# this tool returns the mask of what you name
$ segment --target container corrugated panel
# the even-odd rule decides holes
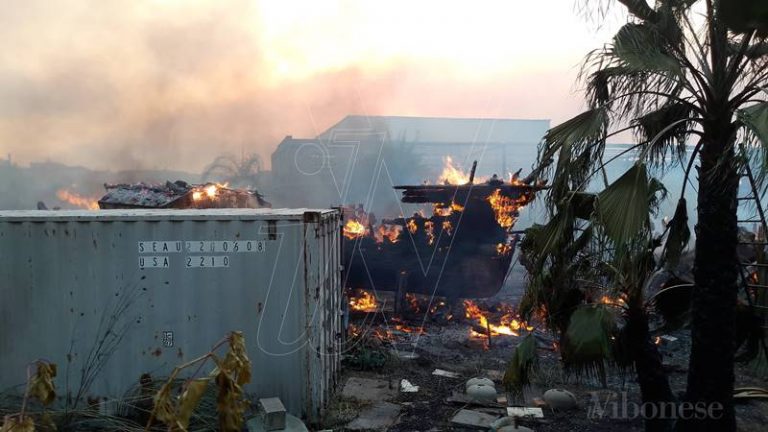
[[[245,390],[256,397],[280,396],[288,411],[312,421],[318,420],[337,382],[340,358],[342,295],[340,271],[340,214],[338,210],[212,209],[204,210],[0,211],[0,354],[0,390],[24,383],[27,363],[42,358],[59,364],[58,388],[76,392],[82,379],[82,372],[107,330],[122,337],[88,392],[88,397],[121,398],[146,372],[155,377],[167,376],[175,366],[204,354],[230,330],[244,331],[254,379]]]

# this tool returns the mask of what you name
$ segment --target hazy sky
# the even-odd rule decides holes
[[[266,160],[283,136],[312,137],[348,114],[410,115],[552,119],[554,124],[579,111],[583,98],[574,80],[584,54],[608,41],[622,19],[618,16],[600,28],[576,12],[577,0],[487,0],[483,1],[381,0],[0,0],[0,151],[21,162],[46,159],[98,168],[168,168],[198,171],[220,153],[259,152]]]

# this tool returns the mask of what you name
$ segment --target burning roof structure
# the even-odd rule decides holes
[[[418,212],[409,217],[383,219],[378,225],[374,215],[365,213],[361,207],[347,209],[345,228],[346,287],[354,288],[417,293],[458,298],[483,298],[495,295],[500,289],[509,270],[517,238],[512,229],[519,215],[519,210],[531,201],[542,186],[529,184],[514,175],[507,181],[494,176],[489,179],[474,179],[475,164],[469,176],[454,168],[449,158],[441,179],[442,184],[428,185],[394,186],[402,192],[401,203],[432,204],[431,215]]]
[[[194,185],[179,180],[158,185],[142,183],[130,184],[104,184],[107,193],[98,201],[99,209],[124,209],[131,208],[160,209],[173,208],[177,209],[200,208],[254,208],[271,207],[270,203],[264,200],[262,195],[253,190],[235,189],[229,188],[225,185],[210,183]]]

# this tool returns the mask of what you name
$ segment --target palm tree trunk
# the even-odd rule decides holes
[[[704,404],[711,411],[705,416],[678,422],[680,431],[707,431],[728,432],[736,429],[732,395],[734,382],[734,358],[735,310],[737,294],[738,261],[736,256],[737,242],[737,212],[738,174],[736,170],[732,135],[730,124],[705,124],[702,150],[700,156],[698,203],[698,221],[696,227],[696,254],[694,266],[695,288],[692,301],[692,342],[686,399],[695,404]]]
[[[672,406],[676,399],[672,392],[666,375],[663,369],[662,359],[657,347],[651,339],[648,321],[648,316],[642,308],[632,308],[628,311],[627,328],[627,333],[633,345],[632,347],[635,369],[643,403],[650,403],[662,410],[670,411],[664,406]],[[649,418],[645,420],[645,432],[668,432],[672,425],[671,419],[672,415],[668,413],[664,416],[657,416],[657,418]]]

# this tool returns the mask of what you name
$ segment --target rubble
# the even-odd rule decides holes
[[[392,399],[397,396],[397,391],[392,388],[389,381],[377,379],[373,379],[357,377],[350,377],[344,385],[342,392],[342,397],[356,399],[360,401],[379,401]]]
[[[178,180],[174,182],[169,181],[164,184],[149,184],[145,183],[125,184],[105,184],[106,193],[98,202],[98,208],[105,209],[157,209],[172,208],[177,209],[200,208],[271,208],[271,204],[264,200],[263,196],[254,190],[236,189],[229,188],[225,185],[210,183],[196,185]]]
[[[492,423],[500,417],[472,410],[462,409],[455,414],[451,420],[451,423],[463,427],[486,430],[490,428]]]
[[[435,369],[432,373],[432,375],[437,376],[451,378],[459,378],[460,376],[461,375],[455,372],[452,372],[440,369]]]
[[[409,381],[405,379],[402,379],[400,383],[400,391],[404,393],[415,393],[419,391],[419,386],[415,386]]]
[[[347,425],[345,429],[354,430],[366,431],[379,430],[385,430],[390,426],[396,423],[400,413],[401,409],[400,405],[387,402],[380,401],[361,411],[358,417]]]

